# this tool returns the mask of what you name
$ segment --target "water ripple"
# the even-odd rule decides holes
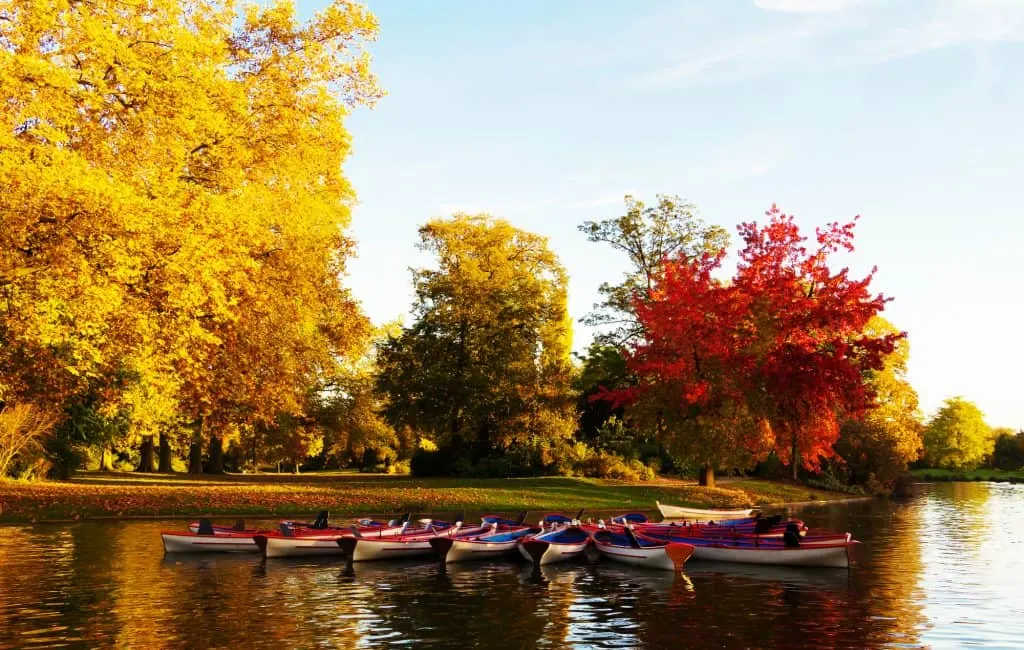
[[[1020,648],[1024,642],[1024,598],[1017,587],[1024,570],[1024,486],[993,484],[939,484],[909,502],[876,501],[800,512],[812,527],[851,531],[864,542],[853,570],[816,570],[691,563],[681,577],[608,564],[550,566],[537,571],[516,561],[451,566],[445,571],[432,562],[361,564],[349,569],[333,559],[266,561],[254,556],[162,557],[158,530],[181,527],[181,522],[92,523],[5,527],[0,538],[0,648],[71,647],[266,647],[382,648],[399,647],[575,648],[670,647],[781,648],[950,647]]]

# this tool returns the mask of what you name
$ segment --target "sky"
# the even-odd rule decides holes
[[[370,46],[375,70],[388,94],[374,110],[358,109],[348,120],[354,150],[345,170],[358,195],[351,233],[359,248],[347,282],[375,323],[407,314],[413,297],[409,268],[430,263],[416,248],[418,226],[457,211],[485,212],[547,237],[570,275],[570,312],[577,321],[592,308],[601,282],[619,280],[627,262],[609,248],[588,242],[576,227],[585,220],[619,216],[627,193],[652,203],[658,193],[677,194],[697,205],[703,218],[734,231],[739,222],[761,219],[774,202],[806,228],[859,215],[855,253],[844,261],[861,276],[877,265],[873,288],[893,298],[883,315],[910,335],[909,377],[928,416],[948,397],[959,395],[977,403],[991,425],[1024,428],[1024,349],[1020,341],[1024,320],[1024,273],[1017,250],[1024,238],[1019,194],[1024,169],[1024,0],[693,0],[689,2],[528,0],[514,2],[367,0],[381,24],[381,39]],[[582,351],[594,333],[578,323],[574,347]],[[305,0],[299,10],[308,13],[327,0]]]

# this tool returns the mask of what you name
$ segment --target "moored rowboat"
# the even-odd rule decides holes
[[[606,557],[617,562],[653,569],[672,571],[680,571],[694,552],[694,546],[684,543],[658,541],[639,535],[634,535],[627,527],[625,534],[617,533],[604,529],[593,531],[591,535],[596,548]]]
[[[694,548],[692,560],[792,566],[848,568],[850,564],[850,552],[853,546],[860,543],[851,539],[849,534],[814,536],[807,542],[799,537],[795,524],[791,524],[783,540],[768,539],[708,539],[696,537],[649,535],[653,539],[691,544]]]
[[[591,540],[588,532],[576,526],[570,526],[561,529],[525,538],[520,543],[518,547],[522,555],[536,565],[544,565],[564,561],[578,557],[583,553]]]
[[[702,509],[662,504],[656,500],[657,507],[665,519],[686,519],[695,522],[700,522],[730,520],[750,517],[755,512],[756,508],[725,510]]]
[[[502,532],[494,532],[465,538],[442,536],[434,537],[428,541],[441,560],[447,563],[496,558],[508,554],[514,554],[521,539],[541,533],[541,528],[533,528],[523,527],[519,529]]]
[[[162,531],[161,536],[164,549],[166,553],[229,552],[259,552],[260,548],[255,543],[251,534],[247,533],[235,533],[205,534],[185,532]]]
[[[846,568],[850,566],[850,549],[858,541],[845,542],[795,547],[759,545],[748,543],[719,543],[715,542],[695,543],[694,560],[700,560],[769,565]]]

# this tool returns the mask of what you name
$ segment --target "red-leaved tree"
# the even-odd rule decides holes
[[[809,248],[793,219],[772,206],[765,226],[747,222],[738,227],[744,246],[735,276],[728,283],[712,277],[722,263],[722,254],[693,261],[665,259],[664,271],[649,298],[637,301],[636,311],[647,337],[627,353],[628,364],[639,379],[637,386],[604,394],[604,398],[629,405],[630,416],[655,426],[668,448],[703,466],[702,482],[713,476],[712,470],[773,448],[796,476],[799,465],[816,470],[821,459],[832,455],[840,418],[856,417],[873,405],[865,372],[878,369],[903,333],[874,336],[864,333],[868,320],[882,310],[888,299],[869,290],[874,270],[863,279],[850,279],[848,269],[831,270],[829,257],[841,250],[853,251],[853,224],[833,223],[816,231],[815,245]]]

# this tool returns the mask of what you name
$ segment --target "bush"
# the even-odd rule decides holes
[[[85,450],[64,438],[56,437],[49,440],[46,446],[46,454],[51,466],[47,473],[47,478],[62,480],[68,480],[75,471],[84,466],[88,455]]]
[[[625,459],[618,455],[604,451],[595,451],[583,442],[563,444],[555,449],[555,471],[561,476],[577,476],[635,481],[644,481],[653,479],[656,475],[655,470],[636,459]]]
[[[1024,466],[1024,431],[1016,434],[1008,432],[1002,432],[996,439],[992,456],[991,463],[994,468],[1004,470],[1017,470]]]
[[[410,461],[406,460],[398,461],[391,464],[387,467],[387,473],[395,475],[407,475],[411,473]]]
[[[37,466],[39,460],[45,458],[45,446],[51,437],[56,420],[52,414],[32,404],[7,404],[0,411],[0,477],[8,475],[17,459],[20,474],[30,467]]]

